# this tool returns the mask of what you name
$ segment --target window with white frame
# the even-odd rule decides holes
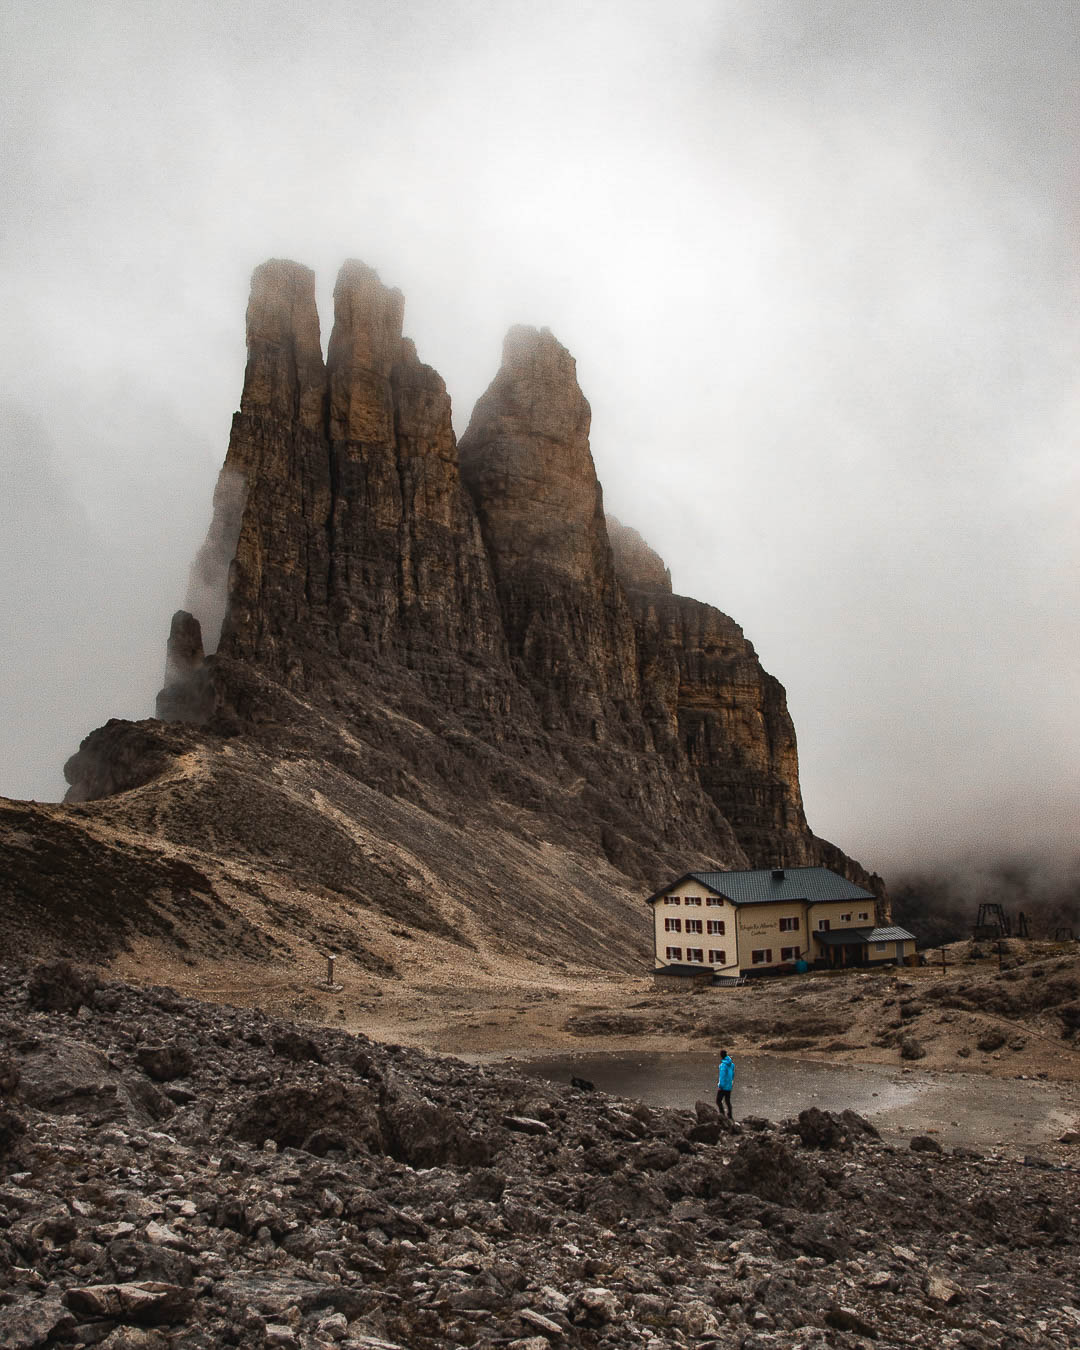
[[[888,942],[876,942],[875,945],[876,950],[880,953],[886,952],[888,949]]]
[[[665,917],[665,931],[672,932],[681,932],[682,919],[678,917]]]
[[[800,949],[797,945],[793,947],[785,947],[781,948],[781,961],[793,961],[799,959],[800,955]]]
[[[859,920],[869,920],[869,912],[859,912]]]
[[[726,965],[726,950],[709,949],[709,963],[714,964]]]
[[[681,897],[672,895],[665,897],[664,903],[667,905],[672,905],[676,906],[681,904]]]
[[[818,922],[818,930],[824,932],[830,930],[830,921],[827,919],[820,919]]]
[[[722,897],[711,896],[706,898],[706,907],[719,907],[724,903]]]
[[[687,948],[686,958],[688,962],[704,962],[704,957],[703,949],[693,948]]]
[[[684,903],[688,906],[696,906],[700,907],[702,902],[701,897],[697,896],[688,895],[684,897]]]
[[[852,912],[840,914],[840,922],[851,922],[852,918]]]
[[[779,919],[779,931],[784,932],[793,932],[799,930],[799,917],[783,917]]]
[[[759,949],[752,951],[752,964],[767,964],[772,962],[772,949]]]
[[[692,933],[701,934],[703,929],[703,921],[700,919],[694,919],[688,918],[686,921],[686,929],[687,933]]]
[[[706,920],[707,933],[711,935],[726,935],[725,920]]]
[[[666,960],[682,960],[682,948],[680,947],[666,946]]]

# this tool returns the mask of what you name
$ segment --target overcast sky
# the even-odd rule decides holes
[[[449,383],[459,435],[498,364],[504,330],[515,321],[549,326],[574,355],[593,413],[593,451],[609,511],[640,530],[671,566],[674,587],[731,613],[789,692],[810,825],[880,871],[969,849],[1075,851],[1080,818],[1077,163],[1080,11],[1063,0],[622,0],[535,4],[535,0],[319,1],[0,0],[0,520],[5,584],[0,602],[0,793],[51,799],[62,794],[61,764],[86,733],[112,716],[148,716],[162,675],[165,637],[205,526],[243,375],[244,311],[251,268],[269,256],[290,256],[317,269],[325,343],[334,275],[345,257],[360,257],[406,294],[406,331]]]

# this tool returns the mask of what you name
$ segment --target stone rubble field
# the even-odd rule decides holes
[[[794,1350],[798,1347],[1080,1347],[1080,1171],[946,1152],[928,1135],[891,1148],[858,1115],[811,1110],[781,1124],[751,1118],[726,1128],[709,1102],[692,1112],[654,1108],[322,1028],[287,1024],[258,1012],[197,1002],[169,990],[98,982],[61,962],[27,971],[6,967],[0,1008],[0,1347],[95,1346],[118,1350],[235,1346],[261,1350],[434,1350],[438,1347],[685,1347]]]

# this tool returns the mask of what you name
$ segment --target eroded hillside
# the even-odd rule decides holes
[[[89,735],[65,768],[71,787],[65,806],[9,805],[2,814],[0,900],[23,944],[53,951],[153,951],[169,960],[305,961],[330,948],[368,972],[398,973],[403,943],[420,942],[448,969],[515,970],[530,960],[549,968],[639,969],[648,956],[641,900],[659,881],[686,868],[822,862],[883,893],[880,881],[808,829],[799,788],[796,742],[782,686],[765,671],[736,623],[710,606],[672,594],[663,564],[631,530],[606,519],[589,446],[590,411],[570,355],[547,330],[513,328],[498,372],[457,448],[445,384],[402,335],[403,299],[360,263],[346,263],[336,283],[334,325],[324,361],[312,272],[279,260],[255,270],[247,318],[248,364],[206,544],[194,564],[189,609],[174,616],[157,719],[112,722]]]

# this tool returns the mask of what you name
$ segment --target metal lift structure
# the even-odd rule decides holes
[[[1014,937],[1021,938],[1030,938],[1030,929],[1027,917],[1022,910],[1018,914],[1014,933],[1011,916],[1000,903],[980,903],[973,936],[977,940],[991,940]]]

